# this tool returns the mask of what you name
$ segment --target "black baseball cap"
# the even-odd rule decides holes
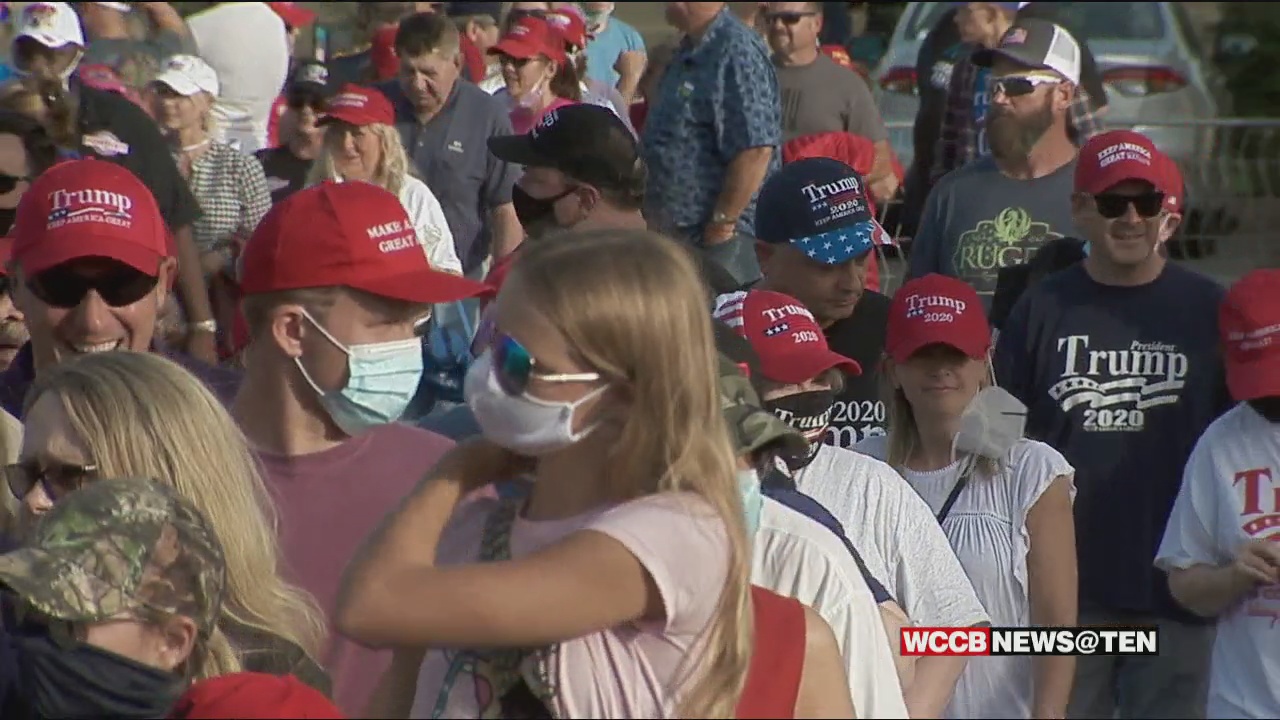
[[[289,94],[306,92],[328,97],[333,94],[330,82],[330,74],[326,64],[316,61],[306,61],[298,63],[288,81],[287,90]]]
[[[1031,68],[1052,70],[1073,83],[1080,83],[1082,52],[1078,42],[1066,29],[1048,20],[1037,18],[1022,18],[1015,22],[1002,37],[998,46],[994,49],[980,48],[971,57],[972,62],[979,67],[990,67],[997,56],[1004,56],[1021,65]]]
[[[611,109],[592,104],[578,103],[548,111],[528,134],[492,137],[488,141],[488,148],[493,155],[503,161],[527,167],[544,167],[558,170],[579,181],[603,188],[610,188],[629,184],[634,178],[640,164],[637,141],[629,129]]]

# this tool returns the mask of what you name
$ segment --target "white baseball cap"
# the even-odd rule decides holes
[[[78,16],[69,3],[61,2],[37,2],[28,4],[22,9],[14,39],[29,38],[50,49],[73,45],[83,48],[86,44],[82,28]]]
[[[198,56],[181,54],[170,56],[165,62],[154,82],[163,84],[182,96],[191,96],[201,92],[207,92],[217,98],[220,89],[218,77],[215,70]]]

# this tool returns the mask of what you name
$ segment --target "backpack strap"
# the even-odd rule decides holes
[[[542,648],[512,648],[458,651],[451,661],[450,674],[459,669],[468,669],[474,673],[477,667],[484,666],[486,679],[491,683],[489,707],[481,708],[481,718],[552,717],[557,687],[556,675],[551,669],[558,651],[558,644]],[[498,504],[485,520],[480,545],[478,560],[482,562],[499,562],[511,559],[511,535],[516,520],[528,497],[532,482],[521,479],[501,485]],[[443,717],[447,710],[450,682],[442,688],[432,712],[432,718]],[[510,707],[513,701],[518,707]]]

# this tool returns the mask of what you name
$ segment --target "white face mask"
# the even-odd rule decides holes
[[[993,385],[981,390],[967,406],[960,420],[959,429],[954,440],[953,456],[960,452],[1002,461],[1025,434],[1027,408],[1022,402],[1002,388]]]
[[[608,386],[601,386],[574,402],[556,402],[539,399],[528,395],[510,395],[502,389],[495,374],[491,352],[486,351],[475,360],[464,381],[464,397],[485,438],[517,454],[535,457],[572,446],[587,437],[598,426],[594,424],[578,432],[573,431],[575,410],[606,390]]]

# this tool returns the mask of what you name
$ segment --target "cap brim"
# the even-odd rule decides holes
[[[1233,399],[1240,402],[1270,397],[1280,397],[1280,368],[1274,355],[1259,354],[1257,358],[1241,361],[1228,359],[1225,364],[1227,385]]]
[[[543,49],[539,46],[530,43],[508,38],[500,41],[488,50],[488,54],[504,54],[517,59],[527,59],[536,57],[543,54]]]
[[[790,245],[802,251],[813,260],[830,265],[838,265],[863,256],[873,250],[876,244],[882,243],[887,234],[878,221],[872,219],[834,230],[805,238],[789,241]]]
[[[809,350],[789,353],[779,353],[766,357],[761,357],[761,372],[766,379],[783,384],[801,384],[811,380],[832,369],[838,369],[854,377],[862,375],[862,369],[859,363],[833,351],[813,348]]]
[[[978,67],[991,68],[997,57],[1003,57],[1024,66],[1037,69],[1051,70],[1053,69],[1044,64],[1044,58],[1030,56],[1025,52],[1007,48],[982,48],[975,51],[971,56],[971,62]]]
[[[21,263],[25,275],[29,276],[73,260],[100,257],[118,261],[152,277],[158,276],[161,262],[165,255],[137,244],[122,241],[118,238],[100,238],[91,233],[41,240],[16,260]]]
[[[198,85],[184,76],[161,74],[153,81],[167,87],[177,94],[187,97],[193,96],[203,91]]]
[[[375,124],[382,124],[378,119],[366,113],[345,108],[340,108],[335,111],[328,111],[317,120],[317,125],[323,125],[335,122],[341,122],[356,126],[363,126]]]
[[[489,138],[487,142],[490,153],[502,161],[528,167],[553,167],[556,163],[550,158],[536,151],[534,147],[532,138],[529,134],[496,136]]]
[[[805,453],[809,447],[809,442],[803,435],[769,411],[749,405],[735,405],[724,409],[724,416],[735,442],[735,451],[740,456],[754,454],[767,448],[778,448],[784,455],[795,456]]]
[[[980,340],[958,342],[952,339],[922,338],[898,345],[889,352],[890,357],[897,363],[904,363],[921,350],[932,345],[943,345],[951,347],[969,357],[975,359],[985,359],[990,349],[990,344],[983,345]]]
[[[398,275],[384,277],[362,283],[346,283],[351,287],[382,297],[414,303],[437,304],[491,295],[494,291],[489,285],[460,276],[432,269],[427,269]]]
[[[96,622],[113,617],[132,608],[119,589],[108,585],[99,578],[85,571],[82,566],[58,557],[44,548],[24,548],[0,556],[0,585],[6,586],[41,613],[56,619],[71,622]],[[92,612],[68,592],[63,584],[69,584],[81,590],[85,596],[99,598],[98,606]],[[117,599],[115,603],[108,602],[113,598]]]
[[[82,44],[73,39],[69,39],[55,36],[50,34],[36,31],[20,31],[14,37],[15,41],[19,39],[26,38],[33,40],[45,47],[51,49],[56,49],[70,45],[75,45],[82,48]]]

